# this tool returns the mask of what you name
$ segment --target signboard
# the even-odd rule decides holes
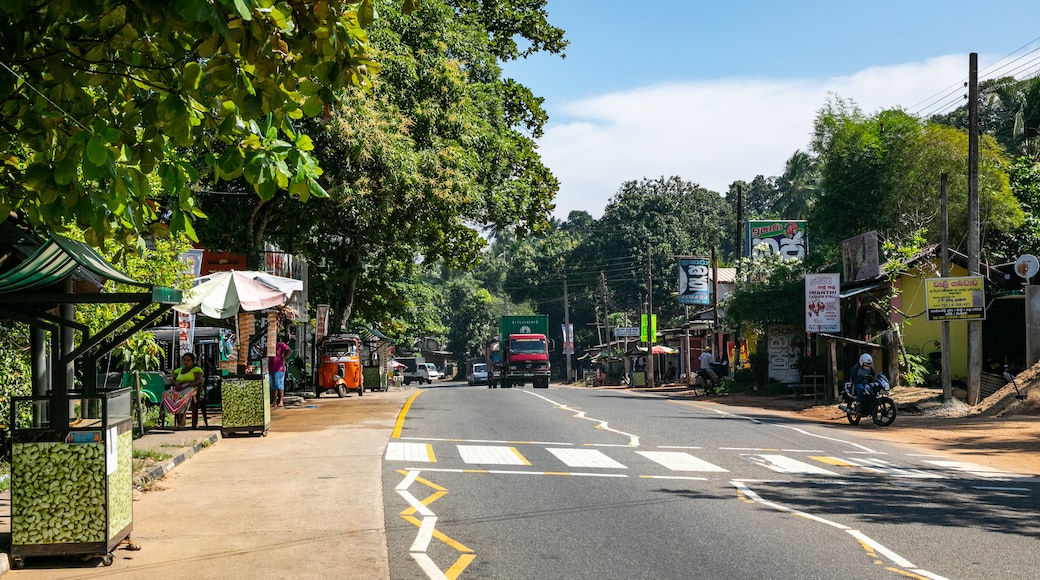
[[[747,224],[746,239],[746,257],[764,253],[778,254],[785,258],[804,261],[808,247],[808,241],[806,233],[807,222],[799,220],[749,220]]]
[[[574,345],[574,339],[573,324],[561,324],[563,340],[563,350],[562,354],[575,354]]]
[[[686,305],[712,305],[711,258],[679,258],[679,303]]]
[[[616,338],[636,338],[640,337],[640,327],[618,327],[614,329],[614,334]]]
[[[319,340],[326,336],[328,332],[329,314],[330,305],[326,304],[319,304],[316,309],[316,318],[315,339]]]
[[[656,329],[657,315],[648,316],[647,314],[642,314],[641,319],[640,332],[639,337],[641,342],[649,342],[651,335],[656,339]]]
[[[801,378],[798,365],[804,351],[804,338],[798,327],[791,325],[769,325],[768,330],[768,379],[786,383],[797,383]]]
[[[928,321],[959,320],[985,320],[985,302],[984,279],[980,276],[963,277],[931,278],[925,280],[926,312]]]
[[[823,274],[807,274],[805,280],[805,330],[810,333],[827,332],[841,332],[839,291],[840,287],[840,275],[836,273],[825,273]]]
[[[177,312],[176,319],[178,349],[181,354],[194,352],[195,314],[188,314]],[[186,265],[182,272],[194,279],[201,276],[204,253],[203,249],[194,249],[183,252],[180,256],[181,261]]]
[[[843,274],[846,282],[875,278],[880,275],[880,263],[879,258],[877,232],[871,231],[858,236],[844,240],[842,244]]]

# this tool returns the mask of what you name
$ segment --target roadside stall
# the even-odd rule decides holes
[[[268,348],[273,348],[276,339],[279,313],[272,309],[287,304],[289,297],[278,285],[288,290],[295,281],[259,272],[246,272],[233,271],[218,273],[200,278],[189,299],[175,307],[178,312],[199,313],[214,319],[236,318],[236,353],[225,365],[233,368],[233,373],[223,377],[220,388],[222,408],[221,432],[225,437],[233,433],[268,434],[271,416],[271,398],[263,357],[251,356],[251,349],[262,335],[257,332],[258,318],[266,323]]]
[[[42,243],[7,222],[0,224],[0,242],[7,243],[8,257],[0,274],[0,318],[29,324],[33,396],[13,398],[11,418],[11,556],[13,567],[21,567],[26,557],[49,556],[98,557],[106,567],[113,562],[112,552],[121,542],[128,542],[133,522],[131,389],[99,390],[97,381],[99,360],[143,327],[159,318],[182,299],[179,291],[137,282],[116,270],[87,244],[53,234]],[[128,304],[128,311],[97,333],[75,320],[75,304]],[[143,289],[139,292],[102,292],[105,280]],[[81,383],[77,389],[77,370]]]

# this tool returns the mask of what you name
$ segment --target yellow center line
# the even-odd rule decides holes
[[[509,447],[510,451],[521,461],[522,461],[524,465],[530,466],[532,464],[514,447]]]
[[[468,553],[472,554],[473,550],[435,529],[434,530],[432,536],[445,544],[462,553]],[[421,527],[422,522],[418,519],[409,515],[402,515],[401,518],[417,527]]]
[[[838,458],[823,456],[809,456],[809,460],[810,459],[823,463],[836,466],[853,468],[858,466]]]
[[[427,486],[435,490],[435,491],[446,492],[446,489],[424,478],[420,477],[416,477],[415,481]]]
[[[417,390],[405,403],[400,411],[395,424],[395,427],[390,438],[400,438],[403,425],[407,414],[414,399],[424,392],[424,390]]]
[[[474,554],[462,554],[448,570],[444,572],[445,577],[451,580],[456,580],[458,577],[476,557]]]
[[[903,576],[917,580],[928,580],[928,578],[924,576],[908,571],[893,567],[886,567],[885,570],[896,573]]]

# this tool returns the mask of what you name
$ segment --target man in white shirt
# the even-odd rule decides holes
[[[705,346],[699,359],[701,370],[705,377],[712,382],[716,382],[719,378],[712,368],[711,365],[714,361],[712,353],[712,348],[709,346]]]

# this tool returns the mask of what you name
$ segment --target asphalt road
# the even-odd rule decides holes
[[[402,413],[384,456],[384,496],[391,578],[569,579],[916,578],[1036,578],[1040,573],[1040,480],[955,461],[931,451],[885,444],[860,435],[871,427],[827,427],[715,404],[626,391],[563,388],[503,390],[440,384],[418,391]]]

